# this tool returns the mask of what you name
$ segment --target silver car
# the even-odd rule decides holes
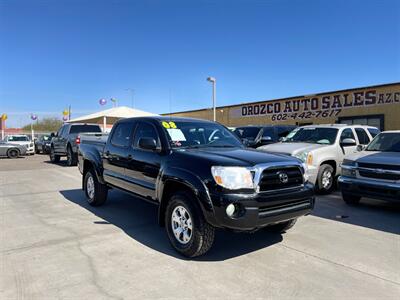
[[[300,127],[294,130],[280,143],[268,145],[257,148],[259,150],[275,153],[280,153],[290,155],[298,158],[304,163],[308,180],[316,186],[316,190],[322,194],[326,194],[331,192],[334,186],[336,176],[339,176],[341,172],[341,165],[345,156],[358,151],[363,146],[368,144],[379,132],[377,128],[369,126],[336,124],[330,125],[312,125]]]
[[[4,141],[0,141],[0,156],[5,156],[11,158],[17,158],[20,156],[26,155],[26,151],[27,151],[26,147],[24,146],[13,144],[8,143]]]

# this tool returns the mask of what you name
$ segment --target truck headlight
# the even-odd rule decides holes
[[[232,190],[239,189],[250,189],[254,188],[253,177],[250,170],[244,167],[230,167],[214,166],[211,168],[211,172],[216,183],[221,186],[228,189]]]
[[[302,152],[292,155],[295,157],[301,160],[304,164],[308,165],[312,165],[313,161],[313,157],[312,153],[305,151],[306,152]]]
[[[342,167],[342,176],[351,177],[356,177],[356,167],[357,169],[356,163],[357,162],[345,159],[342,164],[341,169]]]

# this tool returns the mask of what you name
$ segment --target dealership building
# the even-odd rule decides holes
[[[225,125],[234,127],[246,125],[277,124],[305,125],[312,124],[327,124],[336,123],[369,125],[377,127],[383,130],[391,130],[400,129],[400,82],[342,90],[286,98],[245,103],[234,105],[217,107],[216,111],[217,121]],[[212,108],[178,112],[164,115],[179,117],[191,117],[212,120],[213,116]]]

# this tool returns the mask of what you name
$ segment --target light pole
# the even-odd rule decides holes
[[[212,98],[213,102],[213,120],[216,121],[216,79],[213,77],[208,77],[207,80],[208,81],[212,83],[213,90],[213,94]]]
[[[113,98],[111,98],[110,101],[113,102],[113,106],[116,107],[118,106],[117,101],[117,99]]]
[[[134,104],[134,98],[135,90],[131,88],[129,88],[125,90],[131,92],[131,101],[132,107],[133,109],[135,105]]]

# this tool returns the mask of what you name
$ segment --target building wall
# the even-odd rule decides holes
[[[353,123],[365,123],[368,119],[368,124],[375,125],[378,119],[382,119],[381,129],[388,130],[400,129],[400,83],[366,87],[302,96],[265,101],[246,103],[238,105],[226,106],[217,108],[217,121],[229,126],[233,126],[267,124],[291,124],[300,125],[312,123],[313,124],[326,124],[340,122]],[[172,113],[171,116],[189,117],[207,119],[211,120],[213,115],[212,109],[204,109],[200,110]]]

